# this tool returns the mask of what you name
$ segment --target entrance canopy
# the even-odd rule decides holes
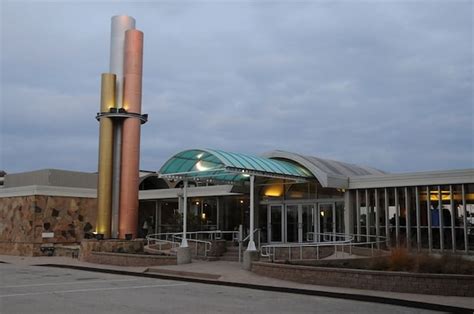
[[[314,179],[313,174],[306,169],[294,163],[255,156],[209,149],[195,149],[183,151],[175,155],[166,162],[162,167],[159,172],[162,177],[193,178],[202,178],[213,179],[221,181],[241,181],[248,180],[248,176],[267,177],[305,181],[309,179]]]

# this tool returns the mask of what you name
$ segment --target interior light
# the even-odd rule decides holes
[[[206,219],[206,213],[203,212],[201,215],[201,217],[203,220]]]
[[[275,185],[268,186],[265,188],[264,195],[268,197],[279,197],[283,195],[283,185],[279,184],[275,184]]]
[[[201,159],[203,155],[203,153],[198,154],[197,157],[196,155],[197,159]]]
[[[198,171],[205,171],[209,169],[209,168],[204,166],[202,163],[202,161],[198,161],[195,166]]]
[[[321,211],[321,212],[320,214],[323,218],[325,214],[324,211]]]
[[[197,202],[194,204],[199,205],[199,201],[195,201]]]
[[[243,174],[243,177],[250,177],[250,175],[248,174]]]
[[[240,203],[243,204],[245,202],[242,200],[240,200]]]

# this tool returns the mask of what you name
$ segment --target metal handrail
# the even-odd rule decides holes
[[[364,236],[368,238],[375,237],[375,241],[358,242],[354,242],[355,238],[362,235],[355,234],[338,234],[338,236],[343,236],[346,238],[344,240],[334,241],[312,242],[290,243],[279,243],[263,245],[262,247],[261,254],[262,257],[267,257],[273,261],[275,257],[275,249],[288,248],[288,257],[290,261],[292,258],[292,249],[299,248],[299,259],[303,259],[303,247],[316,247],[317,260],[319,260],[319,248],[322,247],[334,246],[335,250],[335,254],[337,254],[337,248],[342,247],[343,252],[345,247],[349,246],[349,254],[352,255],[352,246],[361,246],[370,245],[371,249],[371,253],[373,257],[374,251],[374,245],[386,242],[386,237],[378,236],[367,235],[363,235]],[[328,235],[334,235],[334,233],[329,233]]]
[[[195,255],[198,256],[199,256],[198,252],[198,243],[203,243],[204,245],[204,256],[207,257],[208,252],[210,252],[212,246],[212,242],[208,241],[201,240],[195,239],[187,239],[188,242],[194,242],[196,243],[195,248]],[[182,241],[182,236],[176,236],[174,237],[180,241]]]
[[[235,241],[239,238],[239,231],[231,231],[213,230],[211,231],[202,231],[186,232],[186,238],[188,242],[190,241],[196,243],[195,247],[196,251],[196,255],[198,255],[198,243],[204,243],[205,246],[204,251],[204,256],[207,256],[211,249],[213,240],[220,240],[224,234],[232,234],[232,240]],[[158,242],[160,251],[163,244],[171,244],[172,248],[179,246],[183,238],[182,236],[182,232],[170,232],[168,233],[160,233],[147,235],[146,238],[148,242],[148,246],[150,246],[151,242]],[[201,236],[206,236],[210,241],[199,239],[197,239]]]
[[[316,241],[316,237],[314,236],[319,236],[323,238],[324,242],[333,241],[342,241],[353,240],[354,238],[352,235],[343,233],[339,233],[329,232],[325,233],[313,232],[307,232],[306,237],[306,241],[309,242],[322,242],[320,241]],[[342,238],[341,240],[337,240],[338,238]],[[328,240],[326,239],[330,239],[333,238],[333,240]]]
[[[250,239],[250,232],[246,237],[242,239],[243,235],[243,227],[241,224],[239,227],[239,242],[239,262],[243,261],[242,260],[242,254],[243,244]],[[257,233],[257,250],[260,251],[261,247],[261,229],[259,228],[257,228],[253,230],[253,234]]]

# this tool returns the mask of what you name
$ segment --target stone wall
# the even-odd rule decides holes
[[[428,274],[382,271],[373,271],[349,269],[342,269],[319,267],[289,265],[259,262],[254,262],[252,265],[252,271],[260,275],[285,280],[308,284],[334,286],[348,288],[364,289],[399,292],[454,296],[463,296],[474,297],[474,276],[462,275]]]
[[[96,221],[96,199],[92,198],[45,196],[38,195],[34,196],[10,197],[0,198],[0,254],[32,256],[42,255],[41,248],[44,245],[59,244],[70,244],[79,243],[84,237],[85,232],[94,230]],[[45,232],[54,234],[52,238],[42,238]]]

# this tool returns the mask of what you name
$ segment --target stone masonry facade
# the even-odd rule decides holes
[[[78,244],[84,237],[84,233],[95,231],[96,217],[96,209],[97,203],[95,198],[67,197],[32,195],[30,196],[8,197],[0,198],[0,254],[27,256],[33,256],[42,255],[41,248],[48,245],[57,244]],[[53,237],[43,237],[46,233],[53,234]]]

